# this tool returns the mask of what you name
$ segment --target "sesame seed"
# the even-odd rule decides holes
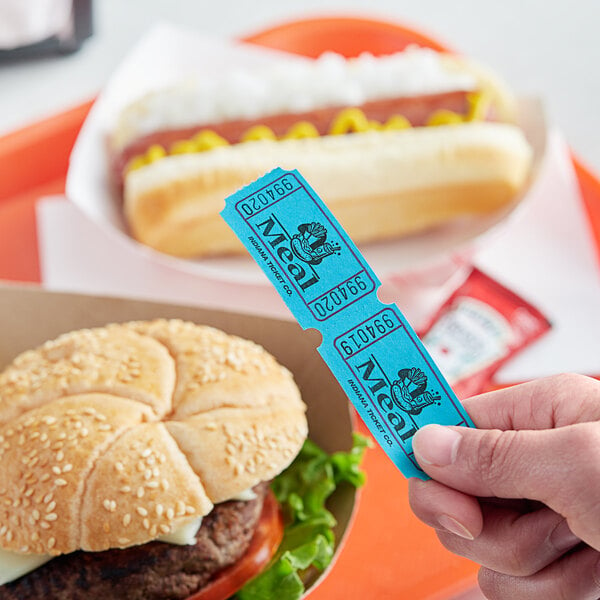
[[[184,515],[186,511],[186,508],[184,502],[180,500],[179,499],[176,503],[176,507],[178,516]]]
[[[122,472],[124,469],[124,467],[122,463],[118,461],[118,462],[115,463],[115,468],[118,472]]]
[[[62,472],[65,473],[69,472],[72,470],[73,466],[72,464],[68,463],[63,467]]]
[[[120,491],[124,493],[127,493],[131,492],[131,488],[129,485],[125,485],[120,488]]]
[[[110,510],[110,500],[106,499],[103,502],[103,506],[107,511]]]
[[[61,473],[61,471],[60,467],[54,466],[52,468],[52,472],[58,475],[62,474]]]
[[[51,492],[44,496],[43,501],[46,505],[47,504],[51,501],[53,497],[53,493]]]
[[[187,508],[185,509],[187,514],[194,514],[196,512],[194,507],[193,507],[189,505],[185,507]]]
[[[49,529],[51,527],[49,523],[45,521],[41,521],[40,523],[40,527],[42,527],[44,529]]]
[[[146,516],[148,515],[148,511],[143,507],[140,506],[136,507],[136,512],[141,516]]]
[[[168,525],[164,524],[160,524],[159,528],[163,534],[166,534],[170,532],[170,528]]]
[[[64,452],[61,450],[59,450],[56,454],[56,460],[59,462],[63,460],[64,458]]]
[[[143,497],[145,492],[143,486],[139,486],[137,490],[136,495],[138,498],[142,498]]]
[[[123,537],[119,537],[118,540],[119,543],[124,545],[129,543],[131,539]]]
[[[142,452],[141,456],[144,458],[145,458],[149,457],[152,452],[153,451],[149,448],[147,448]]]
[[[49,549],[51,549],[55,546],[56,542],[56,540],[54,537],[50,537],[47,544]]]
[[[175,517],[174,509],[170,507],[168,508],[167,509],[166,514],[168,519],[171,520]]]
[[[155,511],[158,517],[162,516],[164,509],[163,505],[161,504],[157,504],[155,507]]]
[[[165,491],[167,491],[169,489],[170,485],[168,481],[169,480],[163,479],[161,481],[161,488]]]
[[[56,507],[56,503],[54,500],[47,505],[46,510],[47,513],[52,511]]]
[[[47,521],[53,521],[57,520],[58,517],[56,513],[50,513],[46,515],[45,514],[44,519]]]
[[[146,518],[144,518],[142,523],[144,528],[144,529],[148,530],[150,528],[150,524],[148,519]]]
[[[126,527],[130,524],[131,520],[131,515],[128,513],[127,512],[124,516],[122,521],[124,526]]]
[[[147,488],[157,488],[159,487],[159,483],[156,481],[150,481],[145,484]]]
[[[54,484],[60,487],[65,486],[67,485],[67,481],[61,478],[58,478],[54,480]]]

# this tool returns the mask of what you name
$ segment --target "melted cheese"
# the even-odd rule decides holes
[[[0,549],[0,585],[13,581],[30,572],[54,558],[53,556],[44,554],[22,554],[15,552]],[[192,520],[184,524],[172,533],[163,535],[157,538],[158,541],[180,545],[192,545],[196,543],[196,535],[201,525],[202,519],[201,517]]]
[[[21,554],[14,552],[0,549],[0,585],[10,582],[33,570],[54,558],[50,555],[30,554]]]
[[[202,517],[198,517],[184,524],[174,531],[170,533],[158,537],[157,540],[163,542],[179,545],[192,545],[196,543],[196,535],[202,523]]]
[[[232,498],[230,499],[232,500],[245,501],[249,501],[257,498],[257,494],[254,492],[252,488],[243,491],[238,494]]]

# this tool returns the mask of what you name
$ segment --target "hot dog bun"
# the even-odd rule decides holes
[[[391,238],[421,231],[456,217],[486,213],[511,202],[527,180],[532,157],[531,149],[520,129],[510,124],[481,122],[455,126],[423,127],[397,132],[373,132],[357,135],[335,136],[279,141],[262,141],[236,145],[202,153],[170,156],[128,174],[123,208],[133,234],[139,241],[165,253],[183,257],[202,256],[243,252],[243,247],[219,215],[225,197],[275,167],[299,170],[329,206],[349,235],[358,243]]]

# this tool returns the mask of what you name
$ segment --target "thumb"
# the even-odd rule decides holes
[[[600,423],[594,422],[538,431],[530,430],[513,431],[487,430],[429,425],[419,430],[413,438],[413,449],[416,459],[427,474],[448,486],[474,496],[506,498],[524,498],[540,501],[567,518],[573,532],[583,539],[592,536],[596,543],[600,544],[600,429]],[[583,537],[580,527],[588,527]]]

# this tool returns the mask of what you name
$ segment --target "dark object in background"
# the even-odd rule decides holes
[[[54,36],[26,46],[8,49],[0,49],[0,62],[25,58],[35,58],[46,55],[59,54],[68,54],[77,51],[85,40],[93,34],[93,13],[92,6],[93,0],[73,0],[71,12],[71,31],[69,36]]]

